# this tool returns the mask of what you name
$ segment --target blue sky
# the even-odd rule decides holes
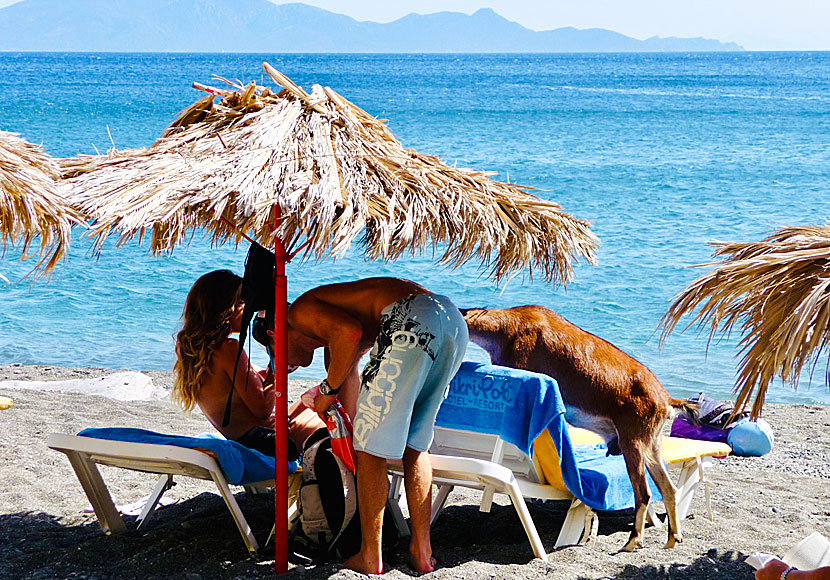
[[[700,36],[738,43],[750,50],[830,50],[830,0],[515,0],[421,0],[417,2],[398,2],[386,0],[304,0],[302,2],[362,20],[388,22],[413,12],[424,14],[441,11],[456,11],[470,14],[483,7],[490,7],[506,18],[533,30],[547,30],[565,26],[581,28],[606,28],[640,39],[656,35],[690,37]],[[14,3],[19,0],[0,0],[0,8]]]

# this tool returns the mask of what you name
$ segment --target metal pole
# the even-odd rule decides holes
[[[288,572],[288,511],[288,484],[287,461],[288,411],[287,313],[287,286],[286,265],[288,258],[283,242],[277,234],[275,241],[276,270],[275,275],[275,318],[274,331],[275,335],[274,354],[275,398],[275,489],[274,493],[275,505],[275,570],[279,575]],[[280,210],[278,205],[275,210],[275,232],[281,224]]]

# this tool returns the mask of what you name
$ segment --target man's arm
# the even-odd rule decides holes
[[[363,330],[362,324],[348,313],[338,308],[309,295],[304,295],[294,302],[289,312],[289,323],[301,333],[320,340],[328,350],[327,380],[332,389],[337,390],[342,386],[348,376],[353,373],[360,359]]]

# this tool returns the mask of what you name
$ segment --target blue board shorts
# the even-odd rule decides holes
[[[386,307],[382,312],[380,324],[381,329],[363,373],[353,425],[353,441],[356,450],[387,459],[401,459],[406,446],[419,451],[427,451],[433,441],[435,420],[440,406],[447,394],[450,381],[457,371],[463,359],[468,341],[468,329],[464,318],[448,297],[430,294],[422,294],[407,297]]]

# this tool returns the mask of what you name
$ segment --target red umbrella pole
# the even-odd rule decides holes
[[[288,531],[287,524],[288,494],[287,449],[288,421],[287,388],[288,384],[287,341],[287,279],[285,267],[288,257],[281,238],[276,237],[275,246],[276,267],[275,278],[275,322],[274,329],[275,335],[274,354],[275,396],[275,510],[275,570],[279,575],[288,572]],[[275,216],[278,228],[281,218],[278,207]]]

